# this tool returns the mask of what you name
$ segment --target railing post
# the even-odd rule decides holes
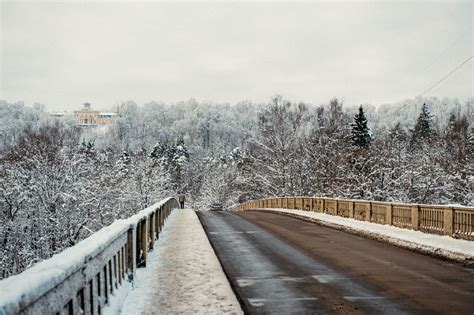
[[[367,202],[366,205],[366,221],[370,222],[371,220],[371,215],[372,209],[371,209],[372,207],[371,202]]]
[[[445,235],[453,236],[454,232],[455,232],[454,225],[455,218],[454,217],[455,212],[453,208],[445,208],[444,211],[444,222],[443,231]]]
[[[352,201],[349,202],[348,212],[349,212],[348,214],[349,218],[354,218],[354,202]]]
[[[119,273],[118,275],[119,283],[121,286],[123,282],[124,266],[123,262],[124,260],[124,247],[121,247],[119,251],[118,260]]]
[[[84,306],[84,300],[83,289],[80,289],[76,296],[73,296],[70,303],[73,305],[70,305],[69,311],[72,311],[72,314],[80,314],[80,313]]]
[[[155,212],[153,212],[150,216],[149,223],[150,229],[149,233],[150,245],[150,249],[152,249],[154,248],[155,238],[155,222],[154,215],[155,217]]]
[[[107,297],[108,293],[107,288],[107,280],[106,282],[107,276],[107,269],[105,266],[100,272],[98,275],[97,283],[98,299],[97,303],[98,311],[99,314],[102,314],[102,310],[105,304]]]
[[[412,227],[413,230],[418,230],[419,228],[419,205],[416,205],[411,207]]]
[[[128,237],[127,242],[127,269],[128,279],[129,281],[133,281],[135,275],[136,265],[136,251],[138,250],[136,247],[136,239],[135,241],[136,234],[136,230],[135,232],[136,227],[130,227],[127,233]]]
[[[93,315],[93,303],[91,306],[91,296],[93,296],[92,288],[92,284],[93,280],[90,280],[85,283],[83,290],[83,314],[91,314]]]
[[[159,218],[160,208],[158,208],[155,213],[155,238],[157,239],[159,238],[159,234],[161,230],[160,227],[160,223]]]
[[[114,291],[115,287],[114,280],[114,260],[113,256],[112,256],[108,263],[108,279],[109,283],[108,287],[109,291],[109,295],[108,297],[107,304],[111,303],[110,302],[110,295],[112,295]]]
[[[100,302],[101,298],[100,285],[100,271],[97,275],[93,276],[93,278],[90,283],[91,301],[90,299],[92,314],[94,315],[99,314],[100,310]]]
[[[164,218],[164,206],[162,206],[164,205],[160,206],[160,232],[163,226]]]
[[[387,207],[386,208],[386,216],[385,220],[386,224],[391,225],[392,225],[392,221],[393,205],[391,204]]]
[[[148,250],[147,229],[147,218],[146,218],[140,223],[141,225],[141,247],[142,255],[143,267],[147,266],[146,265],[147,255]]]

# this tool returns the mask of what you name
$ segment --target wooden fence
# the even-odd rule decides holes
[[[295,209],[318,212],[382,224],[392,225],[397,227],[423,231],[427,233],[443,235],[470,240],[474,240],[474,208],[470,207],[393,203],[362,200],[355,200],[311,197],[298,197],[278,197],[252,201],[234,206],[233,210],[237,211],[262,208],[276,208]]]
[[[124,284],[133,281],[136,268],[146,265],[148,251],[153,248],[165,221],[171,210],[178,207],[178,201],[174,198],[169,198],[157,203],[126,220],[119,220],[95,233],[76,245],[30,268],[19,274],[0,281],[0,314],[101,314],[105,305],[109,303],[111,295]]]

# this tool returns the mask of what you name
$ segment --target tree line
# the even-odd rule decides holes
[[[416,122],[412,128],[404,129],[399,122],[385,134],[370,130],[362,105],[353,119],[343,111],[341,102],[336,99],[332,100],[328,107],[317,108],[315,115],[302,104],[295,104],[276,97],[271,104],[259,114],[258,131],[236,170],[235,185],[248,195],[244,198],[250,199],[273,195],[277,196],[294,195],[311,195],[384,201],[442,204],[473,204],[473,153],[474,137],[467,114],[451,113],[442,129],[436,130],[427,105],[423,104]]]
[[[472,100],[460,105],[455,99],[441,106],[439,100],[421,99],[413,121],[398,120],[405,112],[386,108],[380,113],[367,104],[356,108],[344,107],[340,100],[334,99],[320,106],[289,101],[277,95],[267,104],[240,103],[236,105],[201,103],[192,100],[175,104],[150,103],[140,106],[128,101],[117,105],[118,118],[109,126],[86,129],[77,127],[72,118],[51,118],[40,104],[30,107],[0,101],[0,110],[3,114],[0,150],[0,278],[8,277],[69,247],[117,219],[125,218],[169,195],[185,192],[191,207],[205,210],[212,203],[219,202],[228,207],[238,202],[271,196],[304,195],[367,199],[383,201],[474,205],[473,187],[474,169],[473,157]],[[430,114],[430,107],[436,110],[436,115]]]

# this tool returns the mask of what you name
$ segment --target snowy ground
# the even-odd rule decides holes
[[[217,258],[194,211],[190,209],[173,211],[166,223],[155,250],[149,253],[147,261],[147,267],[138,269],[134,288],[129,290],[125,289],[117,294],[111,304],[106,310],[105,314],[135,314],[208,313],[221,314],[228,313],[239,314],[243,313]]]
[[[298,210],[282,209],[272,209],[268,208],[262,210],[280,212],[293,216],[302,217],[314,221],[320,224],[346,230],[378,239],[383,240],[395,245],[426,253],[469,263],[474,263],[474,242],[465,240],[457,239],[447,236],[434,235],[417,231],[399,228],[392,226],[379,224],[352,219],[321,213]]]

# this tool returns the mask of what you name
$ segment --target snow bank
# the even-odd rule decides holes
[[[379,239],[398,246],[441,257],[452,259],[465,262],[474,262],[474,242],[466,240],[451,238],[453,237],[430,234],[419,231],[404,229],[393,226],[374,223],[320,213],[300,210],[284,209],[265,208],[260,210],[272,212],[277,212],[315,222],[322,225],[332,227],[367,236],[371,238]]]
[[[220,314],[227,313],[237,314],[242,312],[240,305],[235,296],[195,212],[189,208],[172,212],[160,236],[155,250],[149,253],[146,268],[139,268],[135,277],[135,286],[129,293],[123,304],[121,314],[148,314],[152,313],[161,314],[183,313],[187,314],[200,313]],[[118,314],[117,308],[104,309],[104,314]]]

